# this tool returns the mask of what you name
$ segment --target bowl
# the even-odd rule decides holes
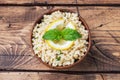
[[[91,37],[90,30],[87,24],[83,18],[79,15],[79,19],[82,23],[84,26],[87,31],[88,29],[88,40],[87,38],[88,43],[87,48],[87,52],[83,53],[85,54],[82,58],[78,60],[74,63],[70,65],[66,66],[62,66],[54,67],[49,65],[41,60],[41,58],[37,57],[39,56],[35,54],[32,48],[32,51],[38,59],[39,61],[40,59],[40,63],[41,62],[47,66],[54,69],[67,69],[72,67],[79,63],[85,58],[89,51],[91,46]],[[75,13],[74,11],[67,9],[52,9],[54,10],[50,10],[46,12],[39,16],[37,20],[35,22],[32,29],[31,34],[31,46],[33,49],[32,40],[32,32],[34,28],[36,25],[37,24],[41,23],[41,19],[42,20],[44,15],[48,15],[52,13],[53,12],[58,11],[58,10],[62,12],[66,12]]]

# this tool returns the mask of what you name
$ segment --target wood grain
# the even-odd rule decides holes
[[[20,1],[14,0],[0,0],[0,3],[3,4],[11,4],[12,3],[19,4],[32,3],[35,1],[33,0],[18,0]]]
[[[0,27],[1,35],[0,34],[1,39],[0,48],[1,61],[0,68],[3,69],[16,69],[33,70],[52,70],[48,68],[41,63],[39,61],[36,57],[35,58],[32,52],[31,53],[30,39],[30,35],[33,23],[34,23],[38,16],[46,11],[50,9],[45,9],[41,7],[22,7],[11,7],[5,8],[7,7],[1,7],[0,13],[1,12],[0,16],[2,17],[0,21],[1,25],[2,24],[4,25]],[[92,58],[87,57],[81,64],[86,65],[86,69],[88,64],[89,65],[94,69],[91,70],[96,70],[96,65],[94,68],[94,65],[90,62],[88,61],[92,61]],[[78,65],[73,68],[69,70],[72,70],[79,71],[84,69],[84,66],[83,66]],[[75,11],[77,9],[71,7],[71,9]],[[18,9],[17,11],[15,10]],[[30,66],[33,65],[35,66]],[[90,70],[89,68],[88,71]],[[67,8],[69,8],[68,6]],[[26,15],[27,14],[29,15]],[[86,62],[87,61],[89,62]]]
[[[119,26],[120,22],[120,18],[118,10],[120,10],[120,8],[114,8],[114,9],[111,7],[104,9],[106,8],[100,7],[94,7],[92,12],[90,11],[92,10],[85,10],[81,8],[79,8],[80,14],[86,21],[90,27],[92,36],[93,44],[93,45],[90,52],[91,52],[91,56],[95,58],[95,62],[97,67],[99,71],[104,71],[104,70],[108,71],[113,70],[113,66],[116,71],[119,70],[120,64],[120,55],[119,57],[120,51],[120,35],[119,37],[120,32],[120,28]],[[90,13],[86,15],[85,13]],[[108,68],[105,66],[109,66],[109,68]]]
[[[47,4],[77,4],[75,3],[80,4],[120,4],[120,0],[19,0],[21,1],[13,0],[0,0],[0,4],[36,4],[38,3],[42,4],[46,4],[47,7]]]
[[[75,4],[76,2],[76,0],[19,0],[21,1],[13,0],[0,0],[0,4],[38,4],[36,3],[47,4],[45,5],[50,4],[57,4],[55,3],[60,4]]]
[[[20,72],[22,73],[18,72],[20,73],[16,72],[18,73],[12,72],[14,73],[0,73],[0,78],[1,80],[5,80],[10,79],[8,80],[13,80],[13,78],[14,76],[14,79],[19,80],[27,80],[25,79],[34,80],[57,80],[55,79],[60,80],[80,80],[78,79],[83,80],[103,80],[100,75],[72,75],[61,73],[42,73],[44,72],[38,73],[30,73],[26,72],[28,73]],[[116,79],[120,77],[118,75],[118,77]],[[4,76],[8,75],[7,76],[7,77]],[[62,78],[59,78],[60,77]]]
[[[54,70],[47,67],[41,63],[39,61],[34,55],[31,51],[30,40],[30,36],[31,30],[33,26],[32,26],[35,21],[38,17],[40,15],[49,10],[59,8],[64,8],[74,10],[76,13],[79,10],[80,15],[85,19],[89,26],[91,30],[92,35],[92,39],[93,45],[88,55],[81,63],[70,69],[64,70],[67,71],[120,71],[120,35],[120,26],[119,28],[120,22],[120,8],[114,7],[79,7],[77,11],[77,8],[75,7],[40,7],[36,6],[32,7],[14,7],[10,6],[12,7],[0,7],[0,32],[0,69],[6,70],[4,69],[13,70],[17,69],[20,70]]]
[[[37,73],[33,72],[29,73],[30,72],[12,72],[6,73],[2,72],[1,74],[0,72],[0,80],[27,80],[25,79],[32,80],[57,80],[55,79],[60,80],[119,80],[120,78],[120,74],[85,74],[83,75],[84,74],[81,75],[73,74],[69,75],[71,74],[57,73],[53,73],[43,72],[45,73],[41,72]]]
[[[120,0],[77,0],[78,4],[120,4]]]
[[[45,3],[48,4],[76,4],[76,0],[46,0]],[[41,1],[39,0],[35,0],[36,3],[41,3]]]

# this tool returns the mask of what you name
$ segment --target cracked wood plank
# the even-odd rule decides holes
[[[33,7],[14,7],[10,6],[12,7],[0,7],[0,33],[0,60],[0,69],[7,69],[12,70],[17,69],[22,70],[54,70],[45,66],[41,63],[38,60],[33,54],[31,51],[30,42],[30,36],[31,30],[33,26],[32,26],[35,21],[38,17],[40,15],[46,11],[53,9],[59,8],[63,8],[63,7],[53,7],[47,8],[35,6]],[[80,7],[79,10],[80,10],[80,14],[86,21],[90,27],[92,35],[92,39],[94,42],[94,43],[91,49],[91,54],[89,53],[88,55],[81,63],[70,69],[64,71],[116,71],[116,70],[120,71],[120,65],[119,67],[120,62],[119,61],[120,57],[119,53],[120,49],[119,50],[120,45],[116,41],[114,38],[115,38],[119,41],[120,40],[119,36],[120,32],[119,33],[120,27],[119,29],[120,22],[119,24],[120,15],[119,17],[120,9],[120,8],[110,7]],[[76,7],[65,7],[64,8],[74,10],[76,13],[77,11]],[[102,24],[102,26],[98,27],[98,26]],[[101,50],[102,52],[99,51]],[[12,64],[7,64],[10,63]],[[112,21],[111,19],[112,17]],[[89,64],[89,68],[88,66]]]

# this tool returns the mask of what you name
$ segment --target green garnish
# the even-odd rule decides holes
[[[58,61],[62,58],[59,56],[56,57],[57,61]]]
[[[66,28],[62,30],[54,29],[49,30],[43,35],[43,39],[48,40],[53,40],[51,41],[57,40],[58,41],[62,39],[63,39],[67,41],[72,41],[82,37],[82,35],[78,32],[76,32],[78,31],[73,29],[67,28]]]
[[[63,36],[63,39],[66,40],[72,41],[82,37],[82,35],[80,33],[73,29],[67,28],[66,28],[61,31],[61,32]]]
[[[62,40],[61,31],[56,29],[50,29],[52,30],[48,30],[43,36],[43,39],[48,40],[58,40],[58,42],[61,38]]]

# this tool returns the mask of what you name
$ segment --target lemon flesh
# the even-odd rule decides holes
[[[48,45],[54,49],[61,50],[65,50],[71,48],[69,47],[73,47],[72,46],[74,42],[75,41],[68,41],[64,40],[56,41],[46,40],[46,42]],[[46,30],[47,31],[51,29],[55,29],[56,28],[60,29],[67,28],[75,29],[75,27],[72,22],[70,22],[64,26],[64,20],[62,19],[58,19],[60,20],[57,20],[49,24]]]

